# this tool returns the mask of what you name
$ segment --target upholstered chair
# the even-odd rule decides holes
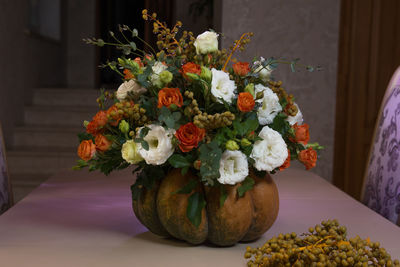
[[[371,143],[369,158],[365,174],[362,201],[369,207],[382,215],[394,223],[400,224],[400,220],[399,216],[400,212],[400,66],[394,74],[389,84],[382,102],[375,128],[374,137]]]
[[[7,168],[7,164],[5,154],[5,147],[4,140],[3,138],[1,124],[0,127],[0,214],[1,214],[9,208],[12,204],[12,198],[11,187],[8,174]]]

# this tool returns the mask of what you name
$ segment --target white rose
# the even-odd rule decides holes
[[[229,74],[223,71],[217,70],[213,67],[211,71],[212,72],[211,91],[212,95],[216,98],[218,102],[222,103],[222,101],[218,98],[222,98],[225,101],[230,104],[235,96],[234,92],[236,88],[235,82],[229,79]]]
[[[163,83],[160,78],[160,73],[168,68],[168,67],[161,62],[157,61],[156,61],[154,65],[152,67],[153,74],[150,76],[150,80],[153,85],[159,88],[163,87]]]
[[[226,150],[222,155],[220,162],[220,168],[219,170],[220,176],[217,180],[222,184],[228,184],[233,185],[242,181],[248,176],[248,164],[246,155],[241,152],[242,151],[236,150],[237,151]]]
[[[148,142],[149,146],[149,150],[145,150],[139,142],[137,145],[139,154],[143,157],[147,164],[156,165],[160,165],[166,162],[168,158],[172,155],[174,151],[174,147],[171,141],[176,130],[170,129],[166,130],[161,126],[152,124],[146,127],[150,128],[148,134],[143,139]],[[140,131],[139,129],[138,134],[139,136]]]
[[[121,153],[124,160],[131,164],[135,164],[143,160],[143,159],[138,152],[138,147],[136,143],[132,140],[127,140],[122,146]]]
[[[287,146],[281,135],[276,131],[272,129],[265,125],[258,135],[264,140],[257,140],[253,147],[250,157],[255,160],[254,166],[257,170],[262,171],[271,171],[283,164],[288,156]]]
[[[116,95],[117,99],[121,101],[126,99],[127,96],[129,92],[131,92],[135,95],[139,95],[147,91],[147,89],[143,87],[134,80],[132,78],[131,80],[123,82],[119,87],[116,93]]]
[[[194,43],[194,45],[196,49],[196,53],[199,54],[205,54],[213,52],[218,50],[218,34],[212,31],[207,31],[203,33],[199,35],[198,35]]]
[[[297,104],[295,103],[294,105],[297,107],[298,111],[296,115],[294,116],[288,116],[288,118],[286,120],[290,123],[288,124],[293,125],[297,123],[299,125],[301,125],[303,122],[303,116]]]
[[[263,67],[262,64],[265,60],[263,57],[260,57],[260,61],[259,61],[254,62],[255,69],[256,68],[254,72],[259,74],[260,79],[264,82],[266,82],[270,79],[272,71],[272,68],[269,66],[267,66]]]
[[[257,113],[259,122],[262,125],[264,125],[272,123],[275,117],[282,109],[282,108],[279,102],[279,98],[270,88],[266,87],[261,84],[257,84],[255,87],[255,91],[257,95],[258,92],[263,92],[263,98],[256,101],[257,102],[262,104],[258,109]]]

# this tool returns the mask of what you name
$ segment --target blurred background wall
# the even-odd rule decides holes
[[[222,41],[222,47],[228,47],[245,32],[254,32],[254,36],[247,48],[238,58],[251,59],[255,56],[282,58],[290,61],[299,57],[301,64],[322,66],[322,71],[310,73],[303,68],[299,67],[297,72],[292,72],[289,65],[280,65],[273,75],[275,79],[283,81],[283,87],[295,96],[295,100],[299,105],[304,117],[304,122],[310,125],[310,142],[317,141],[325,147],[314,171],[321,176],[330,181],[332,180],[335,115],[336,91],[336,77],[338,50],[340,1],[328,0],[311,0],[307,1],[299,0],[286,1],[276,0],[229,0],[221,1],[222,7],[221,30],[223,34]]]

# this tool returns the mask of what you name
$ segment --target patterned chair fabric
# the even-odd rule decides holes
[[[6,161],[5,154],[5,149],[3,140],[2,136],[1,125],[0,126],[0,214],[1,214],[8,209],[11,205],[12,204],[11,191],[10,187]]]
[[[364,180],[363,202],[369,207],[382,215],[394,223],[400,223],[399,217],[400,211],[400,160],[399,156],[400,152],[400,66],[396,71],[391,80],[387,89],[376,124],[374,136]]]

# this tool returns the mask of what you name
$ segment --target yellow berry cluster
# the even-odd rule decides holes
[[[118,114],[127,119],[132,120],[133,123],[138,126],[142,126],[148,122],[148,119],[146,115],[145,116],[146,111],[143,107],[142,109],[139,104],[133,104],[133,102],[128,101],[124,101],[115,104]]]

